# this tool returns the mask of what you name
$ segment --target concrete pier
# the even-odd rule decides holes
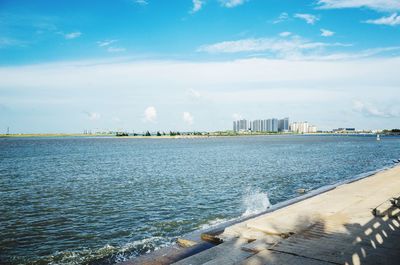
[[[271,264],[275,265],[288,264],[346,264],[350,265],[369,264],[373,265],[382,264],[400,264],[400,214],[398,206],[399,202],[392,199],[400,197],[400,167],[395,167],[350,183],[344,184],[313,197],[308,198],[277,210],[227,227],[219,234],[214,236],[222,243],[195,254],[179,260],[169,259],[174,265],[221,264],[227,265],[232,264],[252,265]],[[148,264],[167,264],[160,262],[147,260]]]
[[[174,264],[246,264],[250,265],[267,264],[347,264],[351,265],[364,264],[400,264],[400,232],[399,209],[391,204],[390,199],[400,196],[400,167],[396,167],[348,184],[342,185],[329,191],[270,213],[246,221],[229,227],[219,236],[224,242],[218,246],[218,251],[210,249],[180,261]],[[377,209],[377,217],[372,214],[373,209]]]

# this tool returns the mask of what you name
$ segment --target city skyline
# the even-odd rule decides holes
[[[237,133],[252,132],[262,132],[279,133],[277,132],[284,133],[290,132],[299,133],[317,133],[317,128],[315,125],[311,124],[307,121],[298,121],[290,122],[289,116],[281,119],[276,118],[260,119],[252,120],[242,119],[233,121],[233,131]]]
[[[275,118],[263,119],[248,120],[244,119],[233,121],[233,131],[236,132],[246,131],[265,132],[285,132],[289,131],[289,118],[285,117],[287,118],[279,119]]]
[[[96,5],[86,1],[1,1],[0,9],[0,129],[5,132],[8,126],[13,133],[74,133],[89,128],[118,128],[141,131],[217,131],[232,128],[232,121],[245,117],[256,117],[260,112],[272,116],[290,117],[294,120],[311,120],[322,130],[343,127],[375,130],[396,128],[400,122],[399,70],[400,66],[399,21],[400,4],[398,0],[380,2],[343,0],[319,0],[300,2],[285,0],[206,0],[172,2],[157,0],[139,0],[96,1]]]

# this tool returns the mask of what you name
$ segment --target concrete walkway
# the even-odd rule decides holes
[[[400,226],[399,209],[391,204],[389,200],[400,195],[400,167],[395,167],[358,181],[340,186],[330,191],[266,214],[226,228],[218,237],[222,239],[224,243],[174,263],[178,265],[217,264],[243,264],[254,265],[269,264],[273,265],[290,264],[347,264],[351,265],[366,264],[376,265],[381,264],[400,264]],[[372,214],[373,208],[377,209],[378,217]]]

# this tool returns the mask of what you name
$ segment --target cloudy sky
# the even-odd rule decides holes
[[[321,129],[331,129],[337,127],[355,127],[359,129],[400,128],[400,0],[315,0],[305,1],[283,0],[133,0],[95,1],[43,1],[1,0],[0,5],[0,133],[4,133],[9,125],[11,132],[81,132],[86,129],[121,129],[140,132],[144,130],[220,130],[231,129],[233,119],[244,118],[248,119],[289,117],[293,121],[309,121]]]

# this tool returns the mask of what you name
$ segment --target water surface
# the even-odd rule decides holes
[[[296,190],[300,188],[313,189],[393,164],[391,160],[400,158],[400,137],[383,137],[379,143],[373,136],[261,136],[249,137],[178,139],[67,138],[0,138],[0,264],[110,264],[151,251],[174,241],[177,237],[211,224],[264,210],[267,205],[266,193],[272,204],[298,196]]]

